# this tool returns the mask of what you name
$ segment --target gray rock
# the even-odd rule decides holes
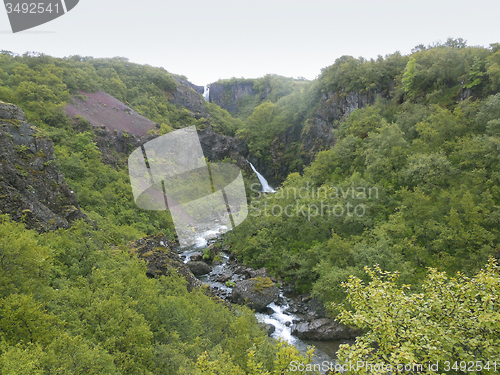
[[[234,274],[244,276],[242,277],[246,278],[250,277],[250,273],[251,269],[244,266],[239,266],[235,268],[234,273]]]
[[[261,323],[259,325],[262,329],[266,331],[267,335],[270,336],[274,333],[276,329],[274,325],[271,324]]]
[[[187,263],[187,265],[191,271],[195,276],[198,276],[207,274],[211,272],[211,267],[204,262],[202,261],[191,261]]]
[[[267,305],[277,300],[279,296],[279,290],[270,279],[271,278],[255,278],[243,281],[237,282],[232,291],[231,300],[235,303],[240,304],[244,304],[257,311],[261,311],[265,309]]]
[[[301,339],[312,340],[327,340],[350,339],[362,334],[360,330],[354,329],[343,325],[332,319],[323,318],[321,319],[317,319],[310,322],[304,322],[292,325],[292,334]]]
[[[26,121],[26,116],[23,110],[19,107],[15,105],[2,102],[0,102],[0,119]]]
[[[246,96],[253,96],[256,94],[253,88],[254,82],[250,81],[248,82],[240,82],[233,84],[232,83],[228,84],[214,83],[210,84],[210,101],[216,104],[222,108],[230,112],[236,112],[238,108],[238,102]]]
[[[131,253],[136,254],[138,258],[146,262],[147,268],[146,275],[151,278],[162,276],[169,276],[173,274],[177,274],[185,278],[187,287],[189,291],[202,286],[202,282],[197,279],[175,251],[175,243],[161,233],[157,235],[145,237],[134,242],[130,245]]]
[[[224,283],[228,281],[232,278],[232,274],[229,272],[228,272],[218,275],[217,280],[217,282],[221,282]]]
[[[185,108],[192,112],[196,118],[208,118],[208,113],[205,108],[203,99],[197,87],[186,81],[177,79],[178,84],[174,93],[172,102]]]
[[[243,140],[215,133],[210,126],[205,128],[205,129],[197,131],[204,155],[210,160],[221,160],[227,157],[238,159],[244,158],[243,160],[249,156],[249,150],[247,145]]]

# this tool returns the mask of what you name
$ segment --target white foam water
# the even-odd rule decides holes
[[[275,193],[276,191],[269,185],[267,181],[255,168],[252,164],[252,163],[248,161],[252,169],[256,174],[262,187],[262,192],[269,193]]]

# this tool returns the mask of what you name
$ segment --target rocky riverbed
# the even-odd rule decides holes
[[[242,265],[230,251],[219,239],[211,240],[199,239],[193,247],[179,248],[164,235],[145,237],[131,244],[131,252],[147,262],[147,276],[152,277],[177,273],[185,278],[188,289],[208,287],[206,293],[218,297],[229,306],[237,303],[248,305],[256,310],[255,317],[271,337],[289,342],[305,353],[311,344],[316,347],[314,363],[320,364],[325,361],[334,363],[339,344],[352,342],[358,332],[343,326],[328,318],[321,304],[309,295],[295,295],[291,287],[274,278],[265,268],[253,269]]]
[[[229,303],[244,304],[256,310],[256,316],[271,337],[283,339],[296,346],[305,352],[310,344],[316,347],[315,362],[334,361],[338,347],[342,343],[351,343],[360,332],[344,326],[329,318],[322,304],[317,300],[306,294],[298,295],[293,292],[293,288],[274,277],[265,268],[255,269],[243,265],[219,239],[204,241],[198,241],[196,245],[186,248],[176,249],[185,264],[202,283],[209,285],[214,294]]]

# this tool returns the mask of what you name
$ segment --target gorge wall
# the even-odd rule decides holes
[[[232,84],[211,83],[210,88],[210,102],[214,103],[231,113],[237,112],[238,108],[238,102],[248,95],[251,96],[257,95],[253,88],[254,84],[252,80],[247,82],[239,82]]]
[[[54,153],[52,141],[43,137],[37,128],[26,122],[26,116],[22,109],[14,105],[0,102],[0,190],[2,194],[0,198],[0,213],[10,215],[13,220],[24,222],[27,228],[42,231],[53,230],[59,228],[67,228],[76,220],[87,217],[81,212],[75,196],[68,186],[63,175],[59,170],[54,160]]]

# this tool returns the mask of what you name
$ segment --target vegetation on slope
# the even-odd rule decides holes
[[[69,229],[39,234],[13,222],[5,215],[0,216],[0,373],[5,374],[182,374],[205,373],[205,368],[217,365],[224,374],[246,373],[253,370],[276,371],[293,360],[305,361],[294,348],[272,342],[257,324],[252,312],[244,307],[230,311],[225,305],[206,296],[202,289],[188,292],[184,280],[174,274],[151,279],[147,277],[145,263],[132,254],[127,242],[162,230],[173,240],[173,227],[168,213],[139,210],[134,204],[127,171],[120,162],[113,168],[102,163],[102,155],[96,145],[96,131],[82,118],[70,119],[64,115],[63,108],[81,90],[87,92],[103,90],[130,104],[134,109],[160,124],[160,133],[188,125],[205,126],[205,119],[195,119],[187,110],[171,105],[167,98],[177,84],[171,75],[160,69],[132,64],[123,59],[98,59],[74,57],[62,60],[42,55],[17,56],[4,52],[0,56],[0,100],[17,104],[27,111],[28,120],[53,142],[58,163],[84,211],[95,225],[80,221]],[[239,122],[216,106],[207,105],[214,129],[235,132],[234,125]]]
[[[498,355],[498,270],[494,258],[499,259],[500,183],[500,45],[468,48],[462,40],[450,40],[442,45],[416,48],[410,56],[395,54],[371,61],[344,56],[323,71],[317,81],[290,92],[264,102],[251,104],[243,120],[237,120],[213,104],[205,105],[211,119],[198,119],[167,101],[177,82],[167,71],[129,63],[126,59],[56,58],[0,53],[0,100],[17,104],[28,112],[28,119],[54,141],[57,159],[84,212],[97,223],[95,228],[81,222],[67,230],[38,234],[2,215],[0,223],[1,268],[0,273],[0,372],[18,374],[54,373],[195,374],[280,373],[293,359],[302,360],[290,347],[275,348],[257,327],[249,310],[230,311],[198,291],[189,292],[176,276],[147,279],[145,265],[129,253],[125,242],[162,230],[174,238],[168,214],[139,211],[133,204],[126,170],[102,165],[93,130],[85,121],[68,119],[61,110],[74,94],[103,90],[132,106],[138,112],[159,124],[161,134],[187,125],[206,126],[207,122],[224,134],[245,136],[253,152],[266,159],[272,140],[294,125],[304,129],[331,98],[346,98],[354,92],[378,98],[334,123],[337,145],[318,154],[315,161],[300,174],[291,173],[276,194],[253,200],[249,218],[227,238],[239,257],[247,263],[268,268],[292,282],[298,291],[311,291],[349,323],[363,327],[367,333],[351,348],[341,348],[341,359],[364,360],[377,357],[394,363],[433,360],[485,360]],[[440,339],[447,333],[469,340],[456,350]],[[424,332],[436,356],[427,356],[419,347]],[[408,314],[416,319],[404,322],[407,336],[401,336],[401,324]],[[377,265],[377,272],[365,273],[365,267]],[[423,316],[434,325],[422,328]],[[399,314],[412,301],[413,308]]]
[[[374,61],[344,57],[323,71],[316,86],[322,91],[346,95],[352,90],[391,90],[385,98],[378,98],[373,104],[354,111],[346,118],[335,123],[337,143],[332,149],[320,152],[314,162],[302,174],[290,174],[276,194],[265,195],[253,201],[249,219],[233,231],[229,240],[236,252],[244,261],[257,267],[265,266],[294,283],[298,291],[311,291],[329,306],[331,302],[342,302],[346,295],[341,285],[351,274],[368,281],[363,269],[378,264],[385,271],[400,271],[398,281],[419,290],[428,266],[453,274],[458,271],[471,276],[484,266],[489,256],[498,256],[500,211],[499,170],[499,136],[500,96],[497,84],[498,44],[490,48],[468,47],[454,40],[442,45],[426,48],[421,47],[409,57],[394,55]]]

